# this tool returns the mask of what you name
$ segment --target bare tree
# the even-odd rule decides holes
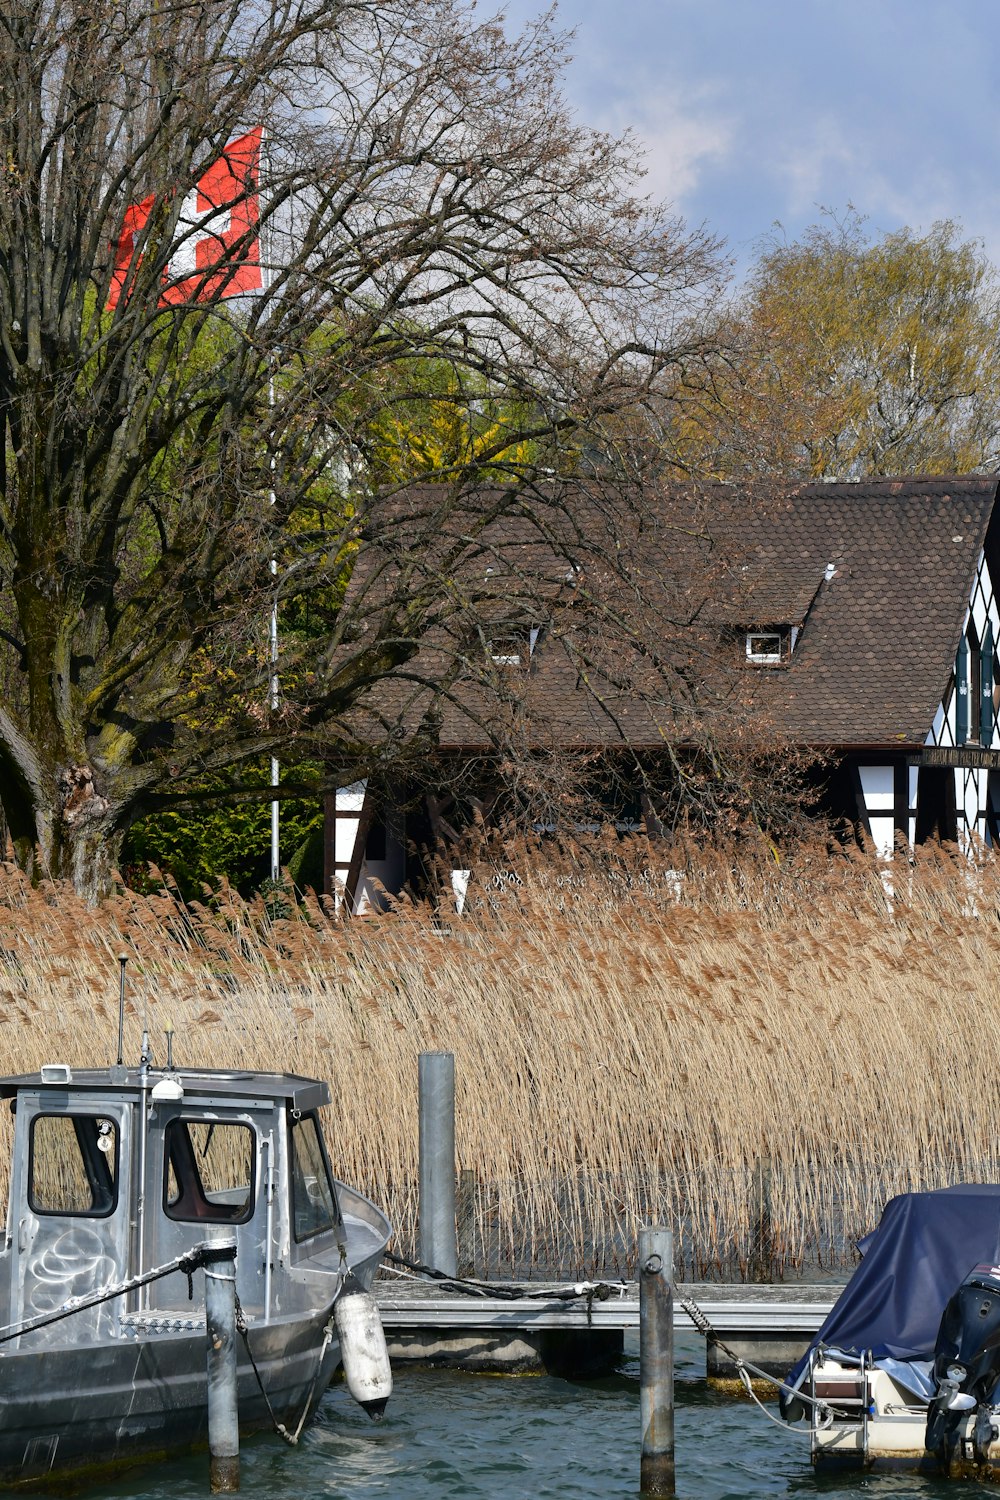
[[[557,92],[566,44],[544,17],[513,40],[458,0],[181,0],[165,7],[149,0],[10,0],[0,20],[0,802],[19,861],[94,894],[107,886],[127,828],[142,812],[205,795],[266,796],[245,769],[276,752],[294,761],[338,741],[353,754],[350,713],[383,678],[414,658],[430,625],[471,599],[456,601],[453,580],[498,514],[517,511],[539,470],[563,467],[663,390],[675,393],[708,347],[702,316],[719,289],[718,247],[635,197],[635,149],[574,122]],[[373,477],[392,479],[385,436],[419,421],[431,401],[452,406],[468,439],[421,463],[435,493],[406,532],[407,565],[394,568],[392,609],[369,631],[365,588],[343,596],[359,543],[373,520]],[[266,623],[274,600],[283,617],[280,703],[272,705]],[[533,486],[535,509],[564,504],[559,488]]]

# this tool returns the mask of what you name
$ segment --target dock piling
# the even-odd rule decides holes
[[[457,1274],[457,1247],[455,1201],[455,1076],[454,1053],[436,1051],[419,1054],[419,1234],[420,1260],[452,1277]]]
[[[771,1282],[773,1269],[774,1247],[772,1212],[772,1171],[770,1158],[762,1157],[755,1162],[751,1187],[751,1241],[748,1259],[747,1279],[752,1282],[766,1284]]]
[[[214,1250],[229,1252],[224,1258],[205,1266],[208,1399],[208,1425],[210,1460],[210,1489],[212,1494],[237,1492],[240,1488],[240,1466],[237,1389],[235,1236],[223,1226],[213,1226],[209,1233]]]
[[[456,1230],[458,1257],[458,1273],[464,1277],[471,1277],[475,1275],[476,1194],[476,1173],[470,1168],[462,1168],[459,1174],[457,1191]]]
[[[674,1425],[673,1235],[664,1227],[649,1227],[639,1230],[640,1401],[642,1435],[640,1489],[643,1496],[675,1496]]]

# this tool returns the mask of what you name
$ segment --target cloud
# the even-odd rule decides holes
[[[864,145],[849,140],[849,130],[842,121],[829,113],[809,121],[804,137],[789,145],[775,141],[771,174],[781,185],[784,209],[796,217],[813,213],[819,204],[828,205],[832,184],[856,181],[864,163]]]
[[[719,169],[731,154],[733,139],[733,122],[720,114],[708,98],[688,95],[662,84],[646,95],[631,92],[627,100],[603,109],[594,123],[617,134],[630,128],[644,150],[645,189],[652,197],[668,201],[679,211],[684,211],[687,201],[696,194],[706,174]]]

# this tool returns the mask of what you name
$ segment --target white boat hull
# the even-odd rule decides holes
[[[814,1399],[826,1405],[813,1409],[811,1432],[812,1462],[817,1469],[887,1470],[906,1469],[924,1473],[941,1474],[939,1459],[924,1447],[929,1404],[904,1387],[886,1371],[870,1365],[844,1366],[833,1359],[821,1359],[815,1364],[804,1390]],[[986,1463],[975,1460],[972,1438],[975,1414],[971,1412],[963,1423],[955,1456],[948,1471],[950,1476],[992,1479],[994,1466],[1000,1481],[1000,1440],[990,1445]]]

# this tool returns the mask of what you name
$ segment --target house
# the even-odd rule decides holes
[[[686,641],[688,673],[701,674],[700,712],[711,714],[738,691],[777,745],[801,746],[824,757],[826,812],[859,827],[882,855],[901,837],[913,846],[929,839],[1000,842],[1000,742],[997,658],[1000,624],[995,587],[1000,578],[1000,526],[994,477],[964,475],[804,485],[762,507],[750,507],[728,486],[698,493],[697,503],[674,492],[653,499],[641,521],[619,532],[622,563],[600,575],[602,547],[554,546],[545,563],[549,585],[544,608],[528,602],[521,568],[518,608],[503,612],[505,568],[498,566],[497,608],[479,631],[488,672],[456,686],[433,721],[434,750],[457,765],[485,764],[498,737],[486,717],[504,711],[529,745],[608,758],[650,757],[685,735],[684,716],[695,710],[648,674],[650,659],[673,660]],[[340,889],[356,911],[375,899],[375,882],[397,891],[408,877],[412,846],[449,830],[432,797],[403,810],[379,803],[360,781],[331,796],[328,811],[327,890]],[[641,593],[640,648],[629,662],[621,640],[608,642],[603,624]],[[619,798],[619,825],[649,826],[649,805],[626,807]],[[686,503],[698,510],[690,525],[682,523]]]

